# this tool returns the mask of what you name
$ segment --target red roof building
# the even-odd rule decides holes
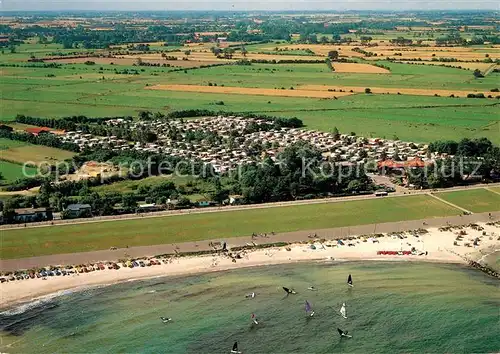
[[[37,136],[41,133],[50,133],[51,131],[51,129],[46,127],[34,127],[32,128],[26,128],[25,130],[26,132],[34,135]]]
[[[391,169],[417,168],[422,168],[426,166],[426,164],[422,159],[417,157],[412,160],[406,161],[395,161],[390,159],[381,161],[380,160],[377,164],[378,169],[386,168]]]

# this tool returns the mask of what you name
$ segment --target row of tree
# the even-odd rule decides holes
[[[57,136],[53,134],[47,133],[41,133],[38,135],[34,135],[30,133],[10,131],[9,129],[0,129],[0,138],[4,138],[6,139],[27,142],[32,144],[48,146],[61,149],[76,152],[80,151],[79,145],[69,142],[64,142]]]

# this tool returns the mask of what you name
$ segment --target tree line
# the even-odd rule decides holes
[[[19,141],[27,142],[31,144],[48,146],[50,147],[57,148],[74,152],[78,152],[81,150],[77,144],[69,142],[64,142],[57,136],[53,134],[49,133],[42,133],[38,135],[34,135],[30,133],[24,132],[19,132],[11,131],[7,129],[0,129],[0,138],[2,138]]]

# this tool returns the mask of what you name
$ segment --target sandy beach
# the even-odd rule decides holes
[[[2,284],[0,288],[0,308],[5,308],[10,306],[67,290],[81,290],[88,287],[113,284],[119,282],[156,277],[186,275],[199,273],[220,271],[239,268],[308,261],[326,261],[333,262],[370,260],[391,261],[416,261],[466,264],[468,260],[485,260],[490,255],[500,250],[500,226],[481,223],[479,230],[471,227],[456,228],[445,231],[430,227],[427,232],[416,236],[411,233],[385,234],[381,237],[359,236],[350,240],[342,240],[343,246],[336,239],[322,243],[318,240],[309,240],[308,242],[292,244],[287,247],[276,247],[256,250],[240,251],[236,260],[220,252],[212,255],[198,256],[172,257],[158,265],[130,268],[122,266],[119,270],[108,269],[97,271],[60,276],[11,281]],[[380,255],[379,251],[405,251],[409,253],[413,249],[413,254],[401,255]],[[463,239],[457,242],[457,237],[461,232]],[[231,252],[231,244],[228,243],[229,253],[236,254]],[[476,238],[478,245],[474,246]]]

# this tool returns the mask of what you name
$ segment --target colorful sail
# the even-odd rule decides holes
[[[315,312],[312,309],[312,307],[308,301],[306,299],[305,304],[305,309],[307,315],[308,313],[310,317],[314,316]]]

